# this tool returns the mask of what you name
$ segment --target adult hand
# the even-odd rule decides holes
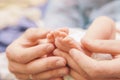
[[[66,59],[67,61],[67,63],[70,69],[70,75],[76,80],[91,80],[87,73],[82,69],[83,68],[79,66],[72,56],[70,56],[68,52],[64,52],[63,50],[57,49],[55,50],[54,51],[54,55],[62,57]]]
[[[81,51],[74,49],[73,48],[70,52],[71,57],[76,61],[80,68],[81,68],[88,74],[90,78],[89,80],[119,80],[120,78],[120,68],[119,70],[120,64],[119,64],[120,62],[120,57],[118,57],[112,60],[107,60],[99,61],[95,60],[81,52]],[[76,74],[75,78],[79,77],[79,75],[77,76]]]
[[[40,32],[40,30],[36,28],[37,29],[29,29],[19,38],[10,45],[6,50],[7,55],[9,63],[9,69],[18,79],[27,80],[28,80],[30,76],[28,75],[32,75],[33,80],[51,80],[49,79],[56,80],[61,80],[63,79],[59,77],[62,77],[68,73],[68,68],[65,67],[66,63],[66,62],[63,58],[59,57],[54,57],[56,56],[51,57],[47,57],[47,55],[49,55],[55,49],[53,45],[52,44],[47,42],[46,39],[46,35],[47,37],[48,32]]]
[[[71,49],[69,53],[61,51],[61,50],[56,49],[54,52],[54,54],[58,56],[63,57],[67,60],[68,65],[70,68],[70,75],[76,80],[120,80],[120,68],[119,70],[120,64],[119,64],[120,62],[120,56],[118,56],[115,58],[111,60],[108,60],[98,61],[94,59],[93,59],[84,53],[79,50],[75,49]],[[111,51],[112,53],[112,50]]]
[[[104,53],[102,54],[108,53],[113,55],[113,59],[112,60],[108,60],[98,61],[90,57],[84,53],[79,50],[75,49],[71,49],[69,52],[70,55],[69,56],[67,52],[64,52],[60,50],[57,50],[53,53],[56,55],[63,57],[67,60],[68,64],[72,64],[69,66],[71,69],[71,74],[75,79],[76,80],[80,80],[82,76],[84,78],[81,80],[120,80],[120,68],[119,70],[120,64],[120,50],[119,52],[120,41],[118,40],[107,40],[110,39],[114,39],[115,35],[114,36],[115,32],[114,22],[108,18],[104,17],[101,17],[97,19],[98,21],[94,23],[93,24],[90,28],[85,36],[82,40],[82,45],[91,52],[91,54],[95,52],[96,53]],[[88,77],[87,78],[82,75],[81,77],[80,71],[81,69],[86,73]],[[69,62],[73,59],[75,61],[71,62]],[[110,24],[106,24],[106,20],[108,23]],[[77,65],[76,67],[74,64],[76,63]],[[75,66],[74,67],[72,66],[71,65],[73,65]],[[108,31],[105,30],[109,29],[108,30]],[[108,34],[103,34],[106,33]],[[67,58],[70,57],[72,58]],[[106,26],[107,25],[109,26]],[[99,26],[101,27],[98,27]]]
[[[119,71],[120,63],[119,65],[120,55],[119,47],[120,45],[119,40],[115,40],[115,36],[116,30],[114,20],[113,22],[110,18],[104,17],[100,17],[96,19],[88,30],[86,34],[82,40],[81,42],[84,47],[92,53],[97,53],[95,54],[100,53],[105,54],[107,53],[108,55],[108,53],[112,55],[113,59],[111,60],[109,60],[97,61],[89,57],[88,56],[89,60],[89,63],[92,62],[91,64],[92,64],[91,66],[93,74],[92,76],[97,79],[108,80],[118,80],[120,79],[119,75],[120,77],[120,69]],[[78,53],[80,53],[80,51],[78,52],[77,51],[76,49],[75,51],[72,51],[75,52],[76,51]],[[88,70],[84,68],[84,70],[88,71],[91,69]],[[85,66],[89,66],[91,65],[87,65]],[[87,73],[91,74],[89,72]],[[86,59],[87,61],[87,56]],[[81,66],[82,68],[82,63]],[[84,56],[85,58],[85,55]],[[95,66],[92,66],[93,65]]]

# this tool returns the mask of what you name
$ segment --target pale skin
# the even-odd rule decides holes
[[[46,38],[49,32],[45,31],[41,32],[40,30],[36,28],[37,29],[32,28],[34,29],[29,29],[19,38],[10,45],[8,47],[6,50],[7,55],[9,64],[9,70],[20,80],[27,80],[29,79],[29,75],[32,74],[33,78],[33,80],[63,80],[62,77],[68,74],[68,68],[66,66],[66,60],[64,58],[55,56],[49,56],[48,58],[48,55],[52,53],[55,48],[53,44],[49,43]]]
[[[75,40],[67,36],[69,32],[67,29],[61,29],[54,31],[42,33],[37,29],[31,29],[27,31],[19,38],[15,41],[8,47],[6,51],[9,62],[9,69],[12,73],[16,75],[17,79],[24,80],[28,79],[29,74],[33,74],[33,80],[64,80],[61,78],[67,74],[68,74],[68,69],[65,64],[68,64],[70,69],[70,75],[76,79],[74,80],[119,80],[119,72],[120,74],[119,66],[120,68],[119,61],[119,45],[120,43],[115,40],[110,40],[114,38],[115,34],[114,29],[114,22],[109,19],[105,17],[102,17],[95,20],[80,43],[75,41]],[[97,61],[89,57],[93,52],[97,53],[109,53],[113,55],[114,59],[109,61]],[[98,30],[97,26],[107,26],[104,24],[108,24],[109,22],[108,28],[104,29],[100,27]],[[111,32],[106,35],[100,35],[100,34],[105,32],[105,33],[110,31],[108,30],[112,30]],[[102,41],[102,46],[102,48],[100,44]],[[112,47],[112,49],[110,45],[114,45]],[[50,56],[54,54],[55,56]],[[113,71],[113,67],[115,68]],[[59,65],[57,63],[58,61]]]
[[[82,78],[83,74],[86,78],[88,77],[86,73],[78,66],[76,62],[74,62],[74,61],[67,52],[72,48],[76,48],[80,50],[81,50],[81,48],[79,44],[76,43],[78,42],[76,42],[71,38],[66,36],[69,35],[65,33],[60,31],[61,30],[57,30],[55,31],[53,33],[53,31],[49,34],[48,39],[50,42],[55,44],[57,48],[54,52],[54,55],[63,57],[64,58],[67,60],[67,64],[71,67],[69,68],[72,68],[70,71],[71,76],[72,74],[76,75],[76,73],[74,74],[75,71],[79,71],[81,74],[80,76],[79,74],[79,79],[84,80],[86,79],[83,77]],[[75,80],[77,80],[76,78]]]
[[[120,80],[120,68],[119,70],[120,64],[119,65],[120,61],[119,53],[120,53],[119,49],[120,41],[118,40],[114,40],[115,38],[115,31],[116,31],[114,22],[110,19],[106,17],[100,17],[96,19],[90,27],[81,41],[81,42],[83,49],[81,51],[77,44],[73,44],[76,43],[75,41],[65,36],[62,37],[59,35],[57,35],[61,37],[58,37],[56,35],[55,41],[55,45],[59,48],[54,51],[54,55],[64,57],[67,61],[68,64],[71,69],[70,73],[72,77],[74,77],[75,80]],[[104,53],[102,54],[108,53],[112,55],[113,57],[113,59],[112,60],[108,60],[98,61],[94,59],[91,58],[90,55],[85,54],[86,50],[91,53],[91,54],[95,52],[96,53]],[[60,34],[60,32],[58,33]],[[84,54],[83,52],[84,51]]]

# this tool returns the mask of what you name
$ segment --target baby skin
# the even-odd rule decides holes
[[[59,50],[57,49],[64,51],[62,52],[67,52],[67,53],[71,50],[69,49],[75,48],[81,50],[82,50],[80,45],[79,42],[77,42],[73,39],[69,37],[68,38],[69,32],[70,31],[66,28],[61,28],[63,29],[60,29],[50,32],[48,36],[47,37],[49,41],[50,42],[54,44],[55,45],[57,50]],[[64,56],[61,56],[67,60],[66,61],[70,60],[69,61],[68,63],[67,61],[67,65],[73,69],[73,70],[78,71],[79,71],[80,74],[81,72],[81,76],[85,76],[86,77],[87,76],[88,77],[84,71],[77,65],[77,62],[76,64],[72,58],[71,58],[69,54],[64,54]],[[85,78],[81,77],[80,76],[80,80],[87,80]],[[60,56],[61,55],[56,54],[56,52],[54,52],[55,57],[56,56]],[[62,55],[60,51],[59,53]],[[70,70],[70,74],[71,76],[71,72]]]
[[[87,54],[89,56],[93,55],[92,54],[91,52],[93,52],[97,53],[97,51],[93,48],[97,45],[93,44],[91,44],[95,42],[90,42],[90,40],[110,40],[115,39],[115,32],[116,34],[115,24],[112,20],[108,18],[103,16],[104,17],[99,17],[96,19],[94,21],[87,31],[86,32],[85,36],[82,38],[80,42],[75,41],[73,38],[69,37],[69,30],[66,28],[64,28],[53,31],[50,32],[47,37],[49,42],[51,42],[59,49],[66,52],[69,52],[70,49],[75,48],[80,50]]]
[[[75,41],[75,40],[68,36],[69,34],[69,30],[66,28],[63,28],[53,31],[50,32],[47,37],[49,42],[53,43],[56,47],[57,48],[66,52],[67,52],[72,48],[80,49],[81,50],[80,44],[77,44],[79,43]]]
[[[48,42],[50,42],[54,44],[56,48],[63,51],[67,53],[69,53],[69,51],[73,48],[79,49],[81,51],[89,56],[93,57],[93,53],[98,53],[97,52],[95,48],[95,47],[97,48],[96,44],[93,44],[95,43],[90,41],[93,40],[111,40],[115,39],[115,34],[116,30],[115,27],[115,23],[110,19],[106,17],[100,17],[96,19],[95,20],[90,27],[86,32],[85,36],[82,38],[80,42],[75,41],[73,38],[69,37],[69,30],[65,28],[60,29],[53,31],[50,32],[47,36]],[[82,68],[75,63],[74,62],[74,60],[68,55],[70,54],[65,54],[63,55],[63,53],[61,54],[63,57],[66,56],[67,56],[67,58],[65,57],[65,59],[66,59],[68,63],[67,63],[69,67],[79,73],[82,77],[79,77],[79,80],[92,80],[89,75],[85,72],[84,71]],[[101,60],[107,60],[112,58],[110,56],[104,57],[100,55],[97,56],[101,58]],[[59,54],[54,54],[57,56],[59,56]],[[75,64],[73,66],[72,62],[73,63]],[[98,54],[94,54],[96,55]],[[103,55],[105,55],[104,53]],[[78,80],[77,78],[76,80]],[[71,73],[70,74],[71,76]]]

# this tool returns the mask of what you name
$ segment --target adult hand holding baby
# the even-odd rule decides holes
[[[120,73],[119,66],[120,68],[119,60],[120,62],[119,51],[119,41],[115,40],[113,40],[115,37],[115,30],[114,23],[111,19],[104,17],[100,17],[95,20],[91,26],[87,31],[85,36],[84,37],[81,41],[81,43],[79,43],[75,41],[69,37],[67,37],[68,33],[67,31],[63,31],[66,29],[57,30],[53,32],[42,32],[41,33],[39,29],[31,29],[27,30],[24,34],[10,45],[6,50],[9,63],[9,68],[11,72],[15,74],[18,79],[26,80],[27,79],[32,78],[32,80],[62,80],[62,77],[68,73],[68,69],[66,66],[66,60],[68,65],[70,69],[70,75],[77,80],[118,80],[120,79],[119,75]],[[104,53],[102,54],[108,53],[112,54],[113,58],[112,60],[108,60],[98,61],[94,59],[90,58],[93,53]],[[50,56],[53,52],[55,56]],[[110,46],[113,45],[112,47]],[[56,56],[61,56],[59,57]]]
[[[76,80],[119,80],[120,78],[120,68],[119,70],[120,64],[120,54],[119,47],[120,45],[119,40],[113,40],[115,37],[115,27],[114,22],[110,19],[106,17],[100,17],[96,19],[88,30],[85,35],[81,41],[82,46],[83,50],[80,50],[77,46],[77,45],[72,48],[70,47],[71,45],[67,43],[68,44],[65,44],[65,38],[57,43],[56,43],[58,47],[54,52],[55,55],[63,57],[67,60],[68,64],[71,69],[70,73],[72,77]],[[112,55],[113,59],[111,60],[105,60],[99,61],[92,58],[91,57],[91,56],[93,53],[100,53],[104,54],[108,53]],[[64,49],[59,42],[60,42],[65,45],[68,45],[69,49],[68,51],[64,50]],[[84,54],[88,51],[91,55]],[[72,40],[72,42],[68,41],[73,44],[74,44]],[[72,66],[73,64],[74,66],[74,67]]]
[[[62,77],[68,73],[68,68],[66,67],[66,63],[65,59],[60,57],[54,56],[47,57],[47,55],[51,54],[55,48],[53,44],[47,42],[46,37],[48,33],[49,32],[45,31],[41,32],[41,29],[40,31],[38,27],[37,29],[29,29],[19,38],[15,41],[9,46],[8,47],[6,51],[8,59],[9,65],[9,69],[18,79],[22,80],[26,80],[30,79],[35,80],[51,80],[49,79],[56,80],[62,80]]]

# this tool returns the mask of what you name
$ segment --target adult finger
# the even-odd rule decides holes
[[[62,78],[52,78],[54,79],[49,79],[52,80],[65,80]]]
[[[53,53],[55,56],[59,56],[62,57],[67,60],[68,65],[73,68],[77,71],[78,71],[79,67],[80,66],[77,66],[76,62],[75,64],[72,58],[68,55],[68,53],[60,51],[62,50],[56,49],[56,50],[55,49]]]
[[[63,74],[64,76],[68,74],[68,71],[67,68],[64,67],[64,68],[61,68],[61,69],[51,70],[51,71],[47,71],[39,74],[32,75],[32,80],[48,80],[49,79],[49,80],[63,80],[63,78],[57,78],[57,76],[60,76],[61,77]],[[16,73],[14,74],[17,79],[19,79],[19,80],[29,80],[30,79],[30,76],[31,74],[18,74],[18,73]],[[49,73],[51,73],[56,75],[50,75]],[[59,71],[59,73],[55,73],[56,71]],[[66,70],[67,71],[61,72],[61,71]],[[38,78],[38,76],[42,76],[42,77],[40,77]],[[41,79],[41,78],[43,78]],[[48,74],[49,74],[49,75]],[[43,75],[43,76],[42,75]],[[46,77],[45,76],[46,76]],[[55,78],[56,77],[56,78]],[[52,78],[52,79],[51,78]]]
[[[14,74],[17,79],[20,80],[29,80],[29,75],[25,74],[21,74],[15,73],[17,74]]]
[[[68,74],[69,72],[68,68],[64,67],[63,68],[55,69],[57,70],[52,70],[45,72],[37,74],[35,74],[33,75],[33,79],[38,80],[42,80],[46,79],[47,80],[53,78],[63,77],[64,76]]]
[[[6,49],[7,57],[12,60],[20,63],[26,63],[30,62],[30,61],[43,56],[44,55],[51,53],[54,49],[54,46],[52,44],[48,43],[45,44],[37,45],[33,47],[27,48],[22,47],[19,45],[15,44],[11,45]]]
[[[28,40],[30,42],[35,42],[36,40],[46,38],[48,33],[50,32],[46,30],[47,31],[44,31],[38,28],[31,28],[27,30],[26,30],[24,34],[22,35],[20,39],[24,40]]]
[[[90,51],[97,53],[109,53],[113,55],[119,55],[120,53],[120,47],[119,49],[120,45],[120,40],[88,40],[86,41],[84,46]]]
[[[70,71],[70,75],[75,79],[73,80],[89,80],[87,79],[86,79],[81,75],[75,71],[71,69]]]
[[[85,71],[76,63],[77,62],[73,60],[75,59],[71,58],[71,56],[69,54],[58,49],[57,49],[55,50],[54,51],[54,55],[62,57],[66,59],[67,61],[68,66],[72,69],[79,73],[81,75],[85,77],[86,78],[88,78],[89,77]]]
[[[34,74],[44,72],[49,70],[58,68],[63,67],[66,65],[66,62],[63,58],[59,57],[48,57],[46,58],[38,59],[34,61],[30,62],[32,63],[25,64],[21,64],[14,62],[9,62],[9,69],[12,73],[16,73],[29,74]]]
[[[74,49],[73,48],[70,52],[71,57],[79,64],[80,67],[81,65],[82,69],[83,69],[93,78],[107,78],[105,79],[113,78],[111,79],[115,78],[113,79],[119,79],[120,77],[119,76],[120,72],[119,68],[120,64],[119,65],[120,58],[115,59],[106,61],[97,61],[91,58],[78,50]],[[114,67],[114,71],[113,69]]]

